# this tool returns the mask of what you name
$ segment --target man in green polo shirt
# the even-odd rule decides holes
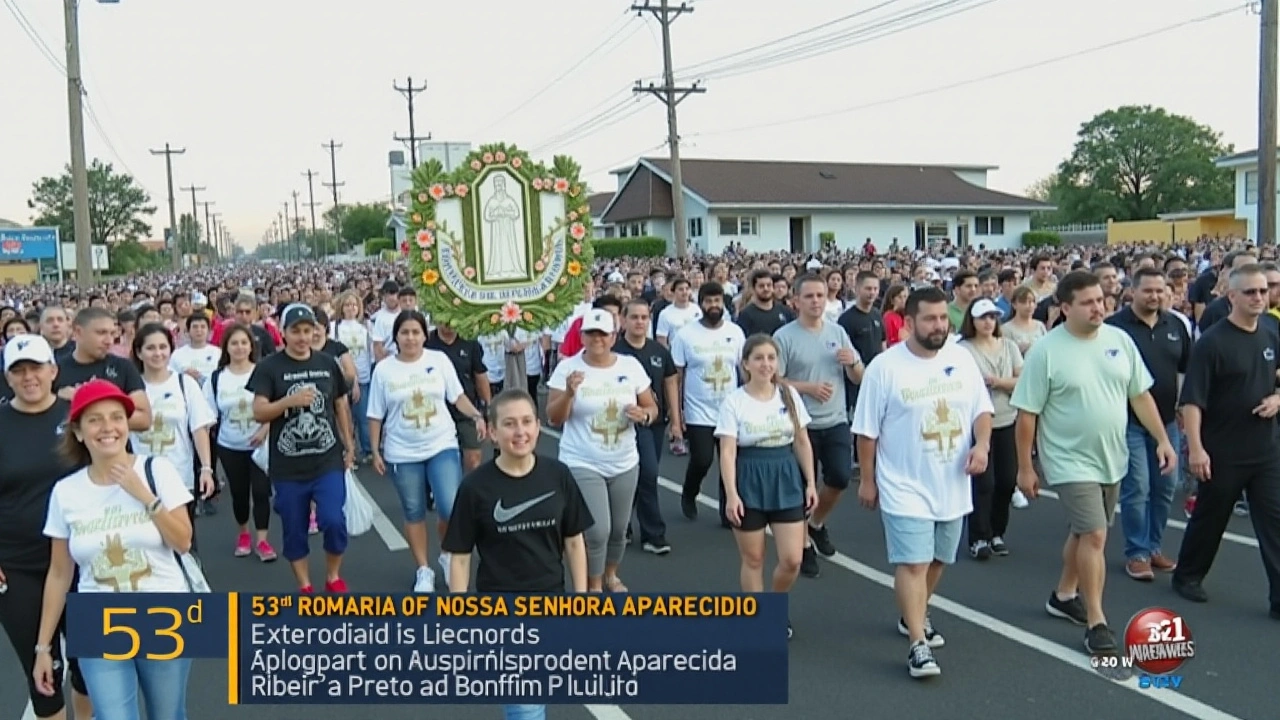
[[[959,332],[963,319],[971,304],[978,296],[980,292],[980,283],[977,273],[963,268],[954,275],[952,283],[954,300],[948,305],[948,313],[951,324],[951,330],[954,334]]]

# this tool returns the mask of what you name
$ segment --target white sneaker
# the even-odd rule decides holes
[[[1016,489],[1012,497],[1012,506],[1016,509],[1023,509],[1029,506],[1029,502],[1025,495],[1019,490]]]
[[[428,567],[424,566],[417,569],[414,586],[414,593],[435,593],[435,573]]]
[[[449,585],[451,570],[451,563],[452,557],[451,553],[441,552],[438,558],[438,563],[441,569],[441,574],[445,582],[447,588]]]

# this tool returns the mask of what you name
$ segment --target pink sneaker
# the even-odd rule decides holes
[[[278,557],[276,552],[270,544],[265,540],[258,543],[255,551],[261,562],[267,563],[275,561]]]
[[[347,584],[345,582],[342,578],[338,578],[331,581],[326,581],[325,586],[326,592],[339,594],[348,592]]]
[[[308,535],[315,535],[319,533],[319,528],[314,510],[310,515],[309,524]]]
[[[314,589],[312,585],[306,585],[299,589],[299,594],[314,594]]]
[[[234,553],[235,557],[246,557],[250,555],[252,551],[252,543],[250,533],[244,532],[239,535]]]

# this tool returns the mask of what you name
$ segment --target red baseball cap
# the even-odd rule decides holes
[[[132,399],[116,385],[106,380],[94,379],[80,386],[76,391],[72,399],[69,417],[72,422],[77,421],[84,411],[98,402],[109,400],[117,401],[123,405],[127,416],[131,416],[135,410],[135,405]]]

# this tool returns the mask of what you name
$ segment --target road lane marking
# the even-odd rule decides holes
[[[931,600],[931,605],[953,616],[999,635],[1011,641],[1082,671],[1093,677],[1116,685],[1151,700],[1200,720],[1244,720],[1183,694],[1171,693],[1157,693],[1141,689],[1136,675],[1127,681],[1110,680],[1098,674],[1091,666],[1089,656],[1080,651],[1072,649],[1010,624],[970,607],[936,594]],[[856,575],[892,591],[895,582],[892,576],[837,552],[833,557],[823,559]],[[660,487],[677,494],[683,493],[681,484],[660,476],[657,481]],[[698,503],[719,512],[717,500],[700,493],[697,498]],[[558,440],[560,435],[556,430],[544,428],[543,432]]]
[[[1223,540],[1258,549],[1259,545],[1257,538],[1229,532],[1224,532],[1222,538]],[[1168,526],[1185,533],[1188,523],[1181,521],[1172,518],[1168,520]],[[1038,492],[1042,496],[1048,497],[1057,500],[1058,496],[1056,492],[1047,489],[1043,489]]]

